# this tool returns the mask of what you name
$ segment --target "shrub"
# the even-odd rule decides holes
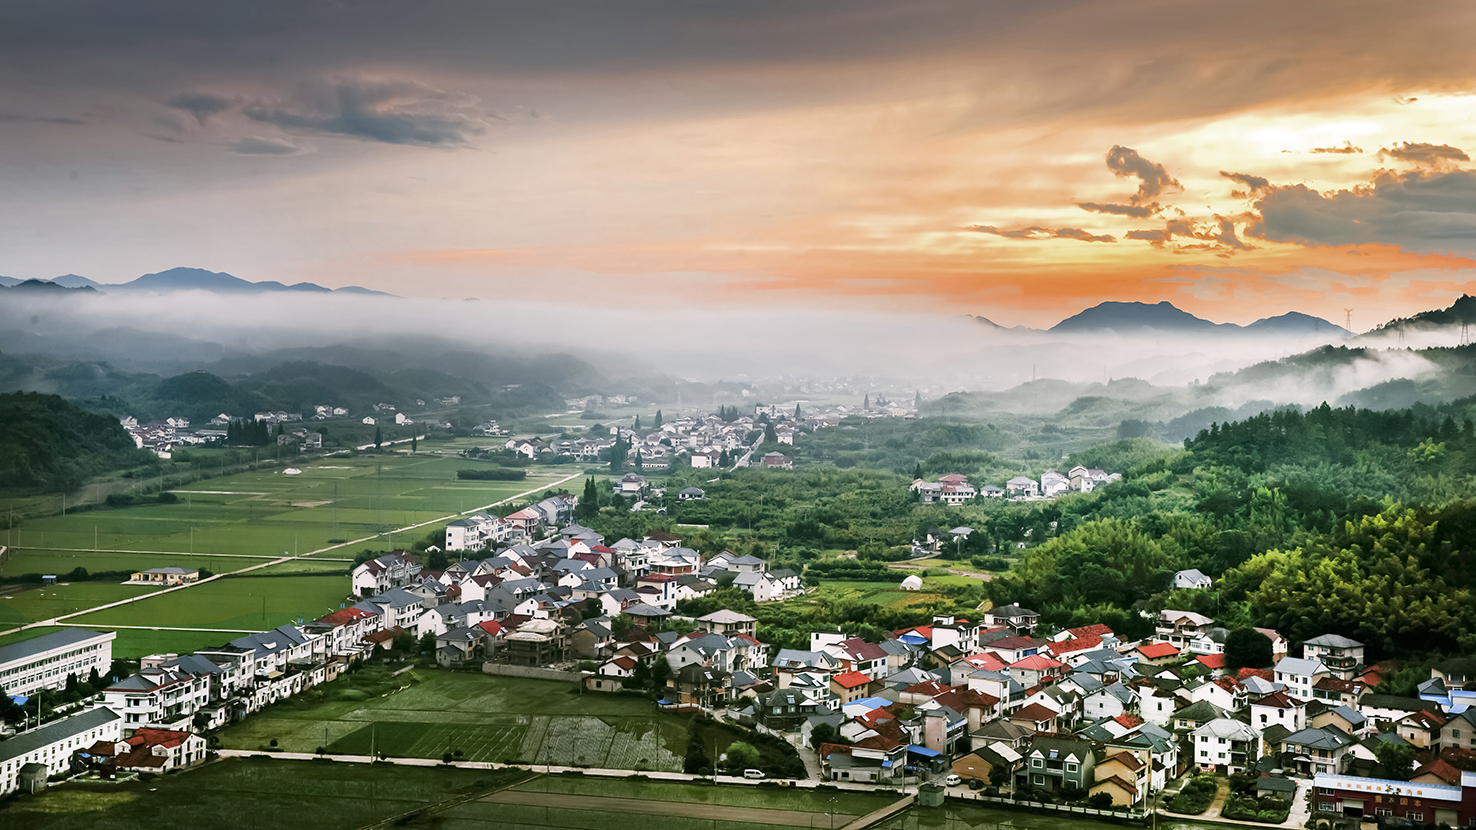
[[[1213,801],[1218,789],[1218,784],[1212,776],[1196,776],[1183,786],[1179,794],[1169,801],[1168,809],[1173,812],[1188,815],[1202,814]]]

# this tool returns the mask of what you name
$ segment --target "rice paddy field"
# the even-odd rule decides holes
[[[153,781],[118,784],[66,785],[35,795],[8,799],[0,805],[0,830],[135,830],[141,826],[159,830],[214,828],[221,830],[275,830],[279,828],[311,828],[315,830],[350,830],[427,806],[504,787],[528,775],[520,770],[471,770],[236,759],[229,759],[183,773],[164,776]]]
[[[456,471],[474,463],[451,456],[329,456],[290,475],[280,470],[248,472],[202,481],[175,492],[179,502],[89,511],[27,520],[3,535],[10,552],[0,566],[0,630],[72,615],[64,622],[82,626],[143,625],[261,630],[336,610],[348,591],[347,573],[358,550],[387,551],[423,538],[443,526],[436,520],[550,486],[575,472],[573,468],[531,467],[525,482],[458,481]],[[156,596],[157,587],[123,585],[110,581],[69,581],[65,577],[79,567],[92,573],[142,570],[167,566],[199,568],[222,574],[301,555],[250,573]],[[17,579],[24,574],[57,574],[61,582],[43,586]],[[87,609],[127,600],[138,601],[86,615]]]
[[[745,786],[710,786],[661,781],[636,781],[537,775],[514,769],[490,770],[231,758],[178,774],[118,784],[67,784],[0,802],[0,830],[130,830],[142,826],[163,830],[209,827],[224,830],[272,830],[277,827],[346,830],[374,825],[432,826],[454,830],[644,830],[656,825],[668,830],[762,830],[779,827],[835,827],[888,803],[891,797],[840,791],[821,792]]]
[[[365,670],[322,687],[321,696],[304,695],[276,705],[218,733],[224,748],[248,750],[266,748],[274,738],[280,751],[311,752],[324,745],[333,754],[434,758],[459,751],[461,760],[665,771],[681,771],[689,717],[658,713],[649,701],[638,697],[578,694],[573,683],[418,669],[388,681]]]

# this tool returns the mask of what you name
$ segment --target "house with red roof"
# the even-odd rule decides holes
[[[1011,678],[1028,688],[1048,684],[1064,676],[1070,668],[1067,664],[1043,654],[1034,654],[1009,664],[1009,673]]]
[[[830,691],[838,697],[841,705],[847,704],[867,696],[872,680],[867,675],[855,670],[852,670],[832,675],[829,679]]]
[[[1206,672],[1208,676],[1217,677],[1224,674],[1226,661],[1224,653],[1216,653],[1214,654],[1206,654],[1196,657],[1193,662],[1203,668]]]
[[[1058,714],[1054,711],[1039,703],[1032,703],[1017,710],[1005,718],[1009,722],[1037,733],[1054,734],[1057,730],[1058,720]]]
[[[1179,648],[1168,642],[1154,642],[1138,646],[1132,653],[1138,657],[1140,662],[1149,665],[1166,665],[1177,661],[1181,653]]]
[[[186,731],[179,731],[141,728],[124,741],[113,745],[118,754],[113,756],[112,762],[118,769],[130,771],[163,773],[205,760],[206,742],[204,738]]]

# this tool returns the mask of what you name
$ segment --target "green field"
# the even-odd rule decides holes
[[[336,764],[325,762],[299,762],[229,759],[195,770],[150,781],[111,785],[67,785],[38,795],[7,799],[0,808],[0,830],[134,830],[143,826],[157,830],[193,830],[198,827],[225,830],[274,830],[278,828],[311,828],[315,830],[349,830],[460,795],[494,789],[514,782],[526,773],[516,770],[470,770]]]
[[[275,706],[219,733],[224,748],[252,750],[267,746],[274,737],[280,750],[312,752],[325,744],[332,753],[368,755],[372,750],[389,756],[437,758],[460,749],[463,760],[680,771],[686,743],[688,716],[663,715],[649,701],[637,697],[578,695],[575,684],[420,669],[389,681],[372,675],[368,669],[322,687],[318,694],[306,694]]]
[[[182,773],[111,785],[78,783],[55,786],[35,796],[20,796],[0,802],[0,830],[192,830],[203,827],[225,830],[273,830],[277,829],[350,830],[412,813],[396,825],[433,826],[455,830],[540,830],[646,830],[655,825],[667,830],[771,830],[779,826],[828,826],[825,814],[837,810],[842,820],[890,803],[891,797],[838,791],[820,792],[737,786],[707,786],[655,781],[620,781],[579,777],[532,777],[523,770],[482,770],[233,758]],[[614,798],[625,801],[629,809],[604,811],[561,806],[497,803],[495,794],[502,789],[512,794]],[[700,811],[714,807],[787,811],[759,823],[659,813],[662,804]]]
[[[350,587],[348,579],[340,575],[308,575],[264,576],[249,575],[225,578],[113,608],[82,615],[68,621],[79,626],[118,624],[265,630],[304,619],[313,619],[337,610],[346,599]]]
[[[149,586],[133,586],[107,582],[81,582],[63,585],[49,586],[28,585],[24,586],[4,586],[4,592],[0,594],[0,626],[10,627],[53,618],[60,615],[73,613],[112,602],[153,593],[160,589]]]
[[[329,457],[301,468],[301,475],[289,476],[280,471],[257,471],[200,481],[176,492],[180,502],[85,512],[27,520],[5,537],[18,549],[110,549],[265,555],[308,552],[336,544],[333,540],[355,540],[479,507],[555,481],[574,472],[573,468],[530,468],[527,482],[459,481],[455,471],[474,463],[454,458],[407,456]],[[392,541],[387,537],[358,545],[389,549]],[[435,528],[413,531],[418,539]],[[7,565],[0,573],[20,573]]]
[[[82,567],[93,573],[115,571],[137,571],[157,567],[197,568],[222,573],[240,569],[267,560],[245,556],[221,556],[135,553],[104,551],[76,551],[30,548],[16,551],[6,562],[1,570],[4,575],[17,575],[29,573],[54,574],[64,577],[75,568]]]
[[[192,653],[202,648],[219,646],[242,635],[229,633],[182,631],[159,631],[132,629],[117,629],[117,638],[113,642],[113,656],[117,659],[135,660],[151,654],[173,653],[177,654]],[[0,645],[15,642],[62,630],[58,627],[35,627],[0,636]],[[95,630],[108,630],[103,627]]]
[[[857,816],[882,808],[896,800],[894,795],[849,791],[822,791],[790,788],[780,789],[743,786],[715,786],[655,780],[639,781],[585,777],[552,776],[529,781],[511,788],[520,791],[547,792],[633,799],[810,812],[828,812],[832,810]]]
[[[318,579],[231,580],[205,585],[68,622],[242,628],[270,627],[336,610],[348,589],[349,560],[362,549],[387,551],[426,537],[441,527],[435,520],[547,486],[575,471],[565,467],[531,467],[526,482],[460,481],[456,470],[476,463],[453,457],[401,456],[332,456],[302,467],[300,475],[289,476],[280,471],[255,471],[200,481],[178,491],[179,503],[143,505],[29,519],[3,536],[14,552],[0,568],[0,582],[26,573],[67,573],[79,566],[93,572],[168,566],[193,567],[224,573],[269,561],[263,557],[319,552],[324,561],[301,559],[264,568],[266,574],[336,574]],[[97,582],[77,582],[30,590],[14,584],[0,591],[0,629],[69,614],[157,590]],[[424,522],[433,523],[401,534],[395,529]],[[158,556],[147,551],[193,554]]]

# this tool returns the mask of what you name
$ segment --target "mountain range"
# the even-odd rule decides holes
[[[982,316],[972,317],[980,324],[1001,332],[1043,332],[1073,334],[1091,332],[1196,334],[1207,335],[1295,335],[1352,336],[1351,332],[1327,320],[1298,312],[1290,312],[1278,316],[1263,318],[1245,326],[1232,323],[1215,323],[1184,311],[1166,301],[1155,303],[1107,301],[1089,308],[1058,323],[1048,329],[1033,329],[1022,326],[1004,327]]]
[[[334,289],[308,282],[302,282],[290,285],[275,281],[251,282],[223,272],[214,272],[203,269],[179,267],[160,272],[143,275],[127,283],[115,284],[104,284],[79,275],[69,274],[48,280],[29,280],[0,276],[0,287],[13,288],[21,285],[30,288],[52,285],[70,289],[89,289],[106,293],[123,292],[168,293],[195,290],[226,294],[257,294],[279,292],[337,293],[382,296],[391,295],[357,286],[350,286]]]

